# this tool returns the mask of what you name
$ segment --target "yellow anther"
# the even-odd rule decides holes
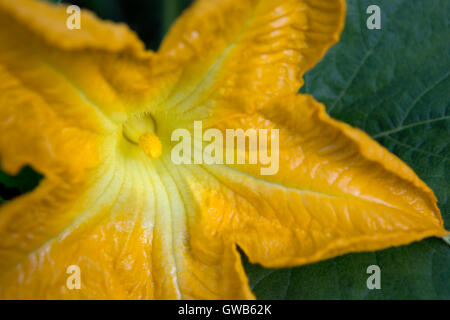
[[[142,134],[139,139],[139,145],[147,156],[154,159],[158,158],[161,155],[162,151],[162,146],[161,142],[157,136],[153,133],[151,133],[147,132],[147,133]]]

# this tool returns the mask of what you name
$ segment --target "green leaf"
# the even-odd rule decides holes
[[[180,13],[181,11],[179,7],[180,4],[178,0],[166,0],[164,1],[163,2],[163,8],[162,12],[163,16],[163,33],[166,34],[172,24]]]
[[[42,178],[42,175],[33,170],[31,167],[26,166],[15,176],[8,175],[0,169],[0,205],[8,200],[25,193],[29,192],[35,188],[39,183]]]
[[[449,199],[449,139],[450,117],[447,108],[450,104],[450,66],[448,38],[449,1],[445,0],[349,0],[346,26],[339,43],[330,50],[322,61],[305,76],[305,85],[300,92],[311,94],[325,104],[330,115],[362,129],[406,162],[436,192],[447,229],[450,229]],[[245,264],[252,288],[259,299],[450,299],[450,247],[440,239],[432,238],[406,246],[398,247],[376,252],[350,254],[311,265],[288,269],[265,269],[257,265]],[[366,8],[374,3],[381,8],[381,30],[369,30],[366,26]],[[366,283],[370,275],[366,273],[367,267],[374,264],[381,268],[381,290],[368,290]]]

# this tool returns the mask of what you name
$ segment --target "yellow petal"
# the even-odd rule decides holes
[[[68,93],[67,99],[71,99],[75,95],[113,120],[124,121],[127,117],[126,111],[136,111],[147,106],[150,100],[156,103],[164,97],[164,89],[171,78],[177,76],[166,65],[157,59],[154,53],[145,51],[144,46],[137,36],[124,25],[101,21],[88,11],[82,9],[80,29],[70,29],[65,25],[69,15],[66,11],[67,5],[51,5],[44,1],[20,0],[14,1],[0,0],[0,64],[27,86],[38,92],[52,90],[51,84],[63,86]]]
[[[94,70],[83,69],[75,70],[80,66],[73,61],[77,56],[89,62],[90,53],[100,49],[95,41],[99,37],[109,35],[116,48],[110,48],[111,57],[128,47],[133,47],[129,39],[122,40],[127,33],[123,28],[108,32],[106,27],[89,15],[85,19],[87,28],[79,33],[68,33],[65,23],[66,15],[63,6],[56,9],[43,2],[25,1],[1,1],[0,2],[0,156],[2,169],[14,175],[25,165],[30,165],[46,177],[35,191],[1,207],[0,211],[0,231],[2,242],[0,253],[0,270],[4,271],[17,264],[26,253],[32,252],[48,239],[57,235],[79,214],[72,209],[92,182],[90,178],[96,175],[103,151],[108,149],[108,145],[103,145],[105,138],[117,128],[105,114],[105,110],[93,104],[89,97],[88,88],[69,75],[73,73],[80,77],[88,71],[99,77]],[[75,44],[72,49],[67,43],[71,41]]]
[[[183,72],[168,98],[161,107],[165,111],[174,109],[183,115],[179,117],[200,118],[207,116],[209,108],[220,102],[236,108],[251,110],[262,106],[269,98],[297,92],[303,82],[301,76],[318,61],[322,58],[326,50],[337,41],[344,24],[345,12],[345,0],[324,1],[320,0],[289,0],[285,1],[269,0],[262,1],[254,0],[197,0],[176,22],[165,39],[158,53],[168,61],[172,60]]]
[[[13,265],[10,257],[1,256],[3,262],[8,262],[8,267],[0,270],[0,298],[91,299],[204,299],[233,298],[240,299],[253,298],[235,246],[221,236],[208,239],[202,235],[203,231],[198,228],[198,212],[191,200],[192,196],[168,158],[161,157],[157,160],[151,160],[137,147],[125,141],[121,148],[129,148],[128,153],[120,152],[105,160],[95,182],[86,189],[86,192],[70,210],[79,214],[59,235],[48,239],[33,251],[22,249],[22,242],[17,240],[14,235],[29,235],[27,227],[17,223],[13,235],[12,228],[1,231],[2,242],[0,252],[12,251],[17,259]],[[67,285],[68,277],[67,268],[74,265],[79,268],[81,289],[71,289]],[[28,225],[38,225],[43,232],[49,229],[41,222],[28,221]],[[43,212],[36,212],[39,219]],[[20,219],[22,213],[15,216]]]
[[[203,178],[201,183],[189,179],[198,191],[197,200],[206,212],[204,222],[210,232],[227,234],[240,246],[253,262],[257,262],[269,267],[294,266],[313,262],[350,252],[374,250],[408,243],[432,236],[442,236],[446,234],[434,194],[407,165],[361,131],[328,117],[323,107],[307,94],[278,99],[255,114],[251,115],[242,114],[234,120],[218,116],[212,127],[227,128],[252,128],[279,129],[279,170],[276,174],[262,176],[260,170],[265,165],[226,165],[204,166],[194,174],[198,176],[207,172],[211,175],[209,179]]]
[[[93,173],[100,160],[100,146],[104,140],[99,132],[108,128],[108,122],[80,98],[69,92],[65,95],[64,84],[53,83],[51,79],[42,77],[39,69],[21,72],[24,78],[12,74],[10,69],[0,64],[0,157],[2,169],[14,175],[25,165],[30,165],[45,176],[44,180],[34,192],[2,206],[0,210],[0,236],[1,240],[0,261],[0,271],[20,261],[22,252],[32,251],[41,243],[57,234],[69,222],[75,218],[76,214],[68,212],[81,195],[88,182],[89,175]],[[42,87],[42,91],[35,90],[35,84]]]

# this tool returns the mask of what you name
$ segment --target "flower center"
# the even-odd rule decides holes
[[[160,140],[155,133],[156,129],[155,123],[152,117],[146,113],[142,115],[136,115],[129,118],[123,125],[123,135],[131,142],[140,146],[146,155],[151,158],[154,159],[158,158],[161,154],[162,150],[162,145]]]

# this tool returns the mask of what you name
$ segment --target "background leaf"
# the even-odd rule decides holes
[[[16,176],[11,176],[7,174],[0,170],[0,204],[12,199],[20,195],[28,192],[34,189],[38,184],[41,180],[42,176],[31,168],[27,166],[22,169]]]

